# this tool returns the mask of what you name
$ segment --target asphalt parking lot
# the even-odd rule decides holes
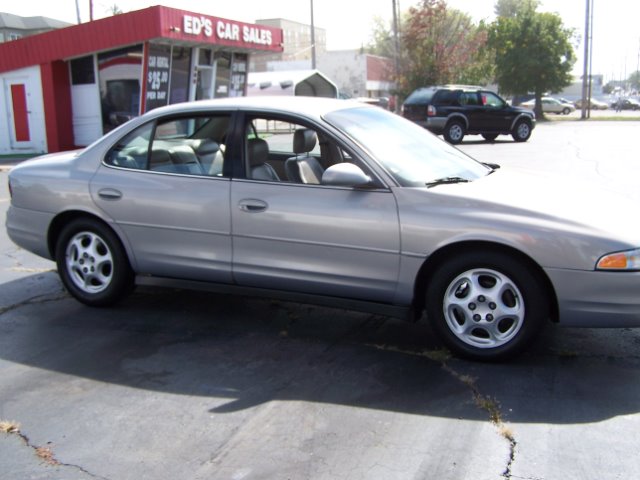
[[[115,309],[92,309],[79,304],[64,292],[51,263],[18,249],[5,235],[4,216],[8,203],[6,172],[0,174],[0,423],[0,478],[10,480],[163,479],[427,479],[450,480],[519,479],[553,480],[560,479],[600,480],[636,478],[640,469],[640,330],[565,329],[550,325],[530,352],[507,364],[481,364],[450,358],[424,321],[410,324],[385,317],[276,301],[193,292],[141,288]],[[544,178],[562,175],[568,182],[579,181],[626,193],[635,223],[640,205],[637,135],[640,122],[586,122],[554,121],[538,126],[527,144],[516,143],[505,136],[490,144],[470,135],[459,148],[480,160],[536,173],[544,196]]]

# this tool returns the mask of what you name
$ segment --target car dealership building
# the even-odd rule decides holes
[[[246,95],[249,54],[257,52],[282,52],[282,29],[261,25],[251,24],[159,6],[149,8],[44,33],[0,44],[0,154],[55,152],[88,145],[113,128],[133,117],[163,105],[204,99]]]

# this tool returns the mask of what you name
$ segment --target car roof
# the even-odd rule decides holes
[[[352,100],[314,97],[290,96],[263,96],[253,97],[242,97],[226,98],[179,103],[155,109],[144,116],[169,115],[173,113],[194,112],[220,109],[263,110],[274,112],[297,114],[319,118],[328,113],[333,111],[351,108],[380,108]]]

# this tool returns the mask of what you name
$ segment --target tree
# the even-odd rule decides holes
[[[495,78],[501,92],[509,94],[521,94],[534,92],[536,100],[535,111],[538,118],[543,118],[541,99],[544,92],[558,92],[572,82],[571,70],[575,61],[575,55],[571,42],[573,31],[564,27],[561,19],[557,14],[547,13],[540,13],[536,11],[537,2],[524,0],[511,17],[498,17],[491,27],[489,34],[489,44],[495,52]]]
[[[536,10],[540,4],[540,0],[498,0],[494,8],[494,11],[497,17],[513,18],[520,12],[527,9],[531,9]]]
[[[379,17],[375,17],[371,39],[366,49],[368,53],[392,58],[395,57],[395,52],[392,28],[390,23]]]
[[[123,13],[122,9],[116,4],[115,3],[109,7],[108,8],[108,12],[112,15],[118,15]]]
[[[421,0],[418,5],[410,8],[402,23],[402,73],[398,83],[400,92],[406,94],[420,86],[449,83],[485,83],[489,76],[490,70],[486,61],[487,53],[485,48],[488,32],[486,28],[476,26],[472,21],[470,16],[456,9],[449,9],[444,0]]]

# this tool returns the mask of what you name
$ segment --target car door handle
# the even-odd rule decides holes
[[[122,193],[118,190],[110,188],[106,188],[98,191],[98,196],[103,199],[108,200],[118,200],[122,197]]]
[[[240,210],[251,213],[256,213],[265,211],[268,207],[267,203],[261,200],[253,199],[244,199],[239,201],[238,205]]]

